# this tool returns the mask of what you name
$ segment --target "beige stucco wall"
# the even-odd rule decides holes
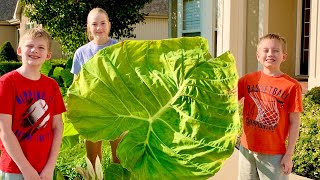
[[[296,11],[297,13],[296,6],[296,1],[288,0],[269,0],[268,25],[268,32],[271,32],[278,33],[286,38],[287,42],[287,50],[288,56],[287,61],[283,63],[281,67],[282,71],[288,74],[293,77],[294,77],[295,73],[296,48],[295,43],[296,45],[296,31],[297,27],[296,22],[297,22]]]
[[[0,47],[4,42],[9,41],[15,50],[16,49],[17,49],[18,44],[17,41],[17,31],[16,26],[8,26],[0,25]]]
[[[259,36],[259,1],[255,0],[248,0],[247,3],[247,12],[246,41],[246,45],[245,54],[246,60],[243,62],[246,62],[244,73],[248,73],[256,71],[257,71],[258,67],[258,63],[256,59],[256,46]]]
[[[53,41],[52,44],[52,55],[51,59],[57,59],[62,58],[62,51],[59,43],[55,41]],[[25,32],[27,28],[26,29],[26,25],[29,21],[30,22],[28,18],[25,16],[21,16],[20,22],[21,20],[20,27],[20,35],[22,36]],[[41,27],[41,25],[36,25],[37,28],[37,26]]]
[[[23,35],[25,33],[26,29],[26,25],[29,21],[29,19],[25,16],[21,16],[20,19],[20,35]]]
[[[296,39],[296,27],[297,29],[296,20],[296,2],[291,0],[247,0],[247,20],[246,47],[246,59],[245,72],[247,73],[255,71],[261,68],[258,63],[256,59],[256,45],[258,41],[259,37],[267,33],[277,33],[285,37],[287,41],[287,46],[288,56],[287,61],[283,63],[281,67],[282,71],[294,77],[295,73]]]
[[[146,40],[153,40],[166,39],[169,37],[168,28],[168,17],[164,16],[149,16],[145,17],[145,24],[141,23],[137,25],[135,31],[134,29],[134,34],[136,34],[136,38],[131,38],[129,39]]]

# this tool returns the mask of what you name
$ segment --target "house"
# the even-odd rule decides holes
[[[20,35],[24,33],[24,31],[31,28],[35,26],[35,24],[31,22],[28,21],[28,18],[22,15],[23,8],[20,2],[20,0],[0,0],[0,45],[4,43],[5,41],[9,41],[15,49],[17,49]],[[53,50],[54,48],[52,56],[54,58],[61,58],[62,54],[60,46],[57,42],[53,42],[52,46]]]
[[[17,40],[19,35],[18,35],[17,31],[19,27],[20,22],[14,19],[13,16],[15,11],[16,3],[17,5],[17,0],[0,0],[0,44],[1,46],[4,42],[9,41],[12,45],[13,47],[17,47],[18,43],[18,41]]]
[[[16,49],[18,45],[19,36],[25,32],[26,30],[39,25],[36,24],[23,15],[24,8],[19,0],[0,0],[0,35],[0,44],[8,40]],[[132,39],[146,40],[153,39],[164,39],[168,38],[168,0],[153,0],[152,2],[146,5],[142,12],[147,13],[144,23],[137,24],[134,33],[136,34],[136,38],[129,38]],[[62,58],[62,52],[60,46],[57,42],[53,42],[52,46],[53,50],[52,58]]]
[[[258,70],[262,68],[256,60],[256,44],[259,37],[269,32],[278,33],[287,39],[288,56],[287,60],[282,66],[282,71],[299,80],[307,80],[309,89],[316,86],[320,86],[320,46],[318,42],[320,42],[320,1],[316,0],[298,0],[294,1],[290,0],[195,0],[169,0],[169,37],[194,36],[199,35],[208,39],[211,55],[216,56],[228,50],[234,55],[237,61],[237,67],[239,76]]]
[[[128,38],[130,39],[147,40],[162,39],[166,39],[169,37],[168,30],[168,4],[168,0],[154,0],[150,3],[145,5],[144,9],[141,11],[147,14],[148,14],[145,18],[145,19],[144,23],[141,23],[136,25],[136,29],[134,30],[134,34],[136,34],[136,38]]]
[[[279,1],[275,0],[153,0],[152,3],[147,5],[143,11],[150,14],[145,19],[145,23],[138,24],[134,32],[136,35],[136,39],[161,39],[188,36],[201,36],[208,39],[211,55],[216,56],[229,49],[237,61],[237,68],[240,76],[250,72],[255,71],[262,68],[255,59],[256,44],[259,37],[269,32],[278,33],[286,37],[288,44],[288,59],[282,66],[283,71],[293,77],[299,80],[308,81],[308,89],[320,85],[320,44],[320,25],[320,1],[314,0],[296,0],[298,1],[284,0]],[[9,41],[16,47],[19,35],[18,30],[22,31],[33,26],[21,13],[22,9],[19,0],[0,0],[0,42]],[[54,48],[59,50],[54,50],[57,54],[52,57],[61,57],[61,52],[58,44],[54,44]]]

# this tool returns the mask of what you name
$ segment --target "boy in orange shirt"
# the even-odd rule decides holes
[[[281,63],[285,61],[287,56],[286,51],[286,40],[282,37],[276,34],[268,34],[260,38],[258,45],[256,57],[263,67],[264,70],[248,74],[238,80],[238,100],[244,98],[243,121],[243,130],[241,138],[241,143],[239,157],[239,180],[267,179],[288,179],[288,174],[290,174],[293,166],[292,160],[292,156],[294,152],[294,148],[299,135],[300,118],[300,114],[303,110],[302,105],[302,89],[299,83],[294,79],[283,73],[280,69]],[[288,145],[285,144],[288,139]]]

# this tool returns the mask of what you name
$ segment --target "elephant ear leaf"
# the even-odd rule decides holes
[[[200,37],[186,38],[148,41],[125,41],[103,49],[85,64],[76,80],[69,89],[68,96],[68,118],[80,134],[93,141],[102,140],[113,140],[126,132],[117,149],[117,154],[122,166],[129,170],[133,179],[205,179],[212,176],[219,170],[223,163],[233,153],[236,137],[240,127],[238,111],[237,88],[237,82],[238,78],[234,58],[228,51],[216,58],[211,58],[206,40]]]

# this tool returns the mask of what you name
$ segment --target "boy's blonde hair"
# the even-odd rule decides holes
[[[266,39],[275,39],[279,41],[282,47],[283,52],[286,53],[287,53],[287,44],[286,39],[278,34],[270,33],[267,34],[259,38],[259,42],[257,46],[257,50],[258,49],[261,42]]]
[[[20,40],[19,42],[19,46],[21,46],[27,38],[28,39],[33,39],[40,38],[44,39],[47,43],[49,52],[51,51],[51,47],[52,39],[48,32],[41,28],[33,28],[28,30],[23,34],[23,35]]]
[[[96,8],[92,9],[88,14],[87,19],[87,34],[88,38],[90,41],[93,40],[93,37],[90,32],[89,25],[89,17],[92,15],[98,14],[100,13],[106,15],[108,21],[109,21],[109,17],[107,13],[104,9],[100,8]]]

